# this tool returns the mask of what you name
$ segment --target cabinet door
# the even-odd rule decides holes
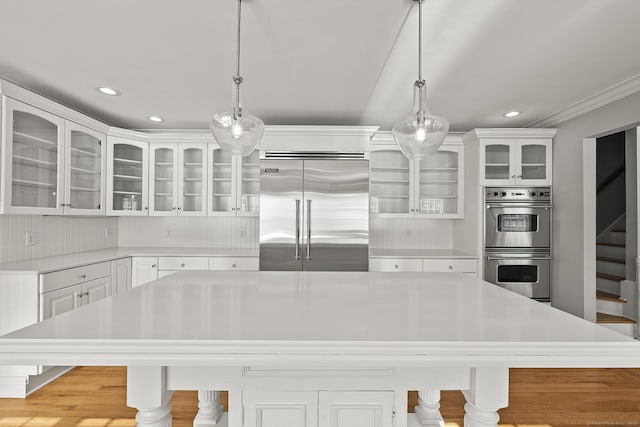
[[[234,177],[237,173],[237,168],[232,155],[215,145],[210,145],[208,152],[209,171],[208,176],[209,186],[209,198],[208,202],[210,215],[223,215],[227,216],[236,214],[236,193]]]
[[[107,215],[136,216],[148,215],[148,143],[139,141],[130,140],[118,137],[108,137],[107,152]]]
[[[150,146],[150,184],[149,215],[160,216],[166,216],[177,215],[178,204],[177,189],[178,144],[156,144],[152,143]]]
[[[319,406],[318,427],[393,427],[394,391],[319,391]]]
[[[65,187],[64,214],[75,215],[103,215],[105,211],[105,182],[106,146],[105,135],[80,125],[67,121],[66,126],[65,163]]]
[[[416,207],[415,211],[417,216],[424,217],[457,218],[462,217],[463,209],[463,154],[462,147],[442,147],[439,151],[416,162]]]
[[[243,405],[245,413],[244,421],[244,427],[314,427],[318,425],[318,393],[314,391],[303,391],[277,392],[243,392]]]
[[[236,211],[239,216],[259,216],[260,186],[260,166],[259,151],[256,150],[249,155],[236,157],[237,167],[236,177],[237,181],[237,186]]]
[[[497,140],[482,140],[480,146],[480,151],[481,185],[492,185],[496,186],[505,185],[513,185],[516,179],[515,156],[514,146],[516,140],[499,139]]]
[[[126,292],[132,288],[131,276],[132,268],[131,258],[124,258],[122,259],[111,261],[112,295]]]
[[[157,279],[158,278],[157,257],[132,257],[132,287],[136,287]]]
[[[81,285],[75,285],[64,288],[48,292],[41,294],[41,319],[43,320],[74,309],[82,305],[82,292]]]
[[[64,120],[51,114],[10,98],[3,97],[4,122],[2,152],[4,167],[3,175],[2,202],[3,213],[30,214],[63,214],[63,170],[64,152],[62,144],[64,136]]]
[[[412,204],[413,200],[412,193],[414,177],[410,162],[399,150],[393,148],[373,150],[370,155],[370,211],[372,215],[380,216],[405,217],[412,214],[415,208]]]
[[[105,298],[108,296],[111,296],[111,288],[112,286],[111,277],[104,277],[106,278],[96,279],[96,280],[84,283],[81,285],[82,297],[82,305],[86,305]]]
[[[552,154],[551,141],[542,139],[527,139],[525,140],[519,139],[516,145],[516,165],[517,163],[516,177],[521,185],[552,185],[552,163],[551,165]]]
[[[203,216],[207,214],[207,171],[206,164],[207,152],[205,144],[181,144],[179,154],[178,183],[178,192],[180,199],[178,205],[178,214],[182,216]]]

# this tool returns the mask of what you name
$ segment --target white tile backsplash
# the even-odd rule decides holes
[[[139,246],[200,247],[237,248],[257,248],[259,241],[259,218],[253,217],[121,217],[119,221],[119,246]]]
[[[376,218],[371,217],[370,220],[370,248],[381,249],[451,249],[453,240],[453,220],[441,219],[398,219]]]
[[[55,216],[25,215],[0,215],[0,263],[19,261],[42,257],[60,255],[83,251],[115,247],[118,243],[118,218],[106,217],[77,217]],[[26,232],[34,233],[34,245],[26,246]],[[110,235],[107,239],[105,230],[110,228]]]

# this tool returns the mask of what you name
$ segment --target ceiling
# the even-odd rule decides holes
[[[236,4],[235,0],[95,0],[1,0],[0,5],[0,76],[115,126],[134,129],[206,129],[209,115],[231,108],[235,47]],[[433,113],[449,118],[453,131],[464,131],[477,127],[524,127],[627,80],[640,76],[640,24],[640,0],[424,0],[424,73],[428,87],[428,101]],[[247,0],[243,2],[241,74],[244,78],[244,107],[269,124],[346,125],[378,125],[387,130],[410,112],[413,82],[417,75],[417,8],[412,0]],[[100,85],[118,89],[122,96],[108,97],[95,91]],[[523,115],[509,120],[500,115],[511,110],[523,111]],[[145,118],[153,114],[164,118],[164,122],[156,125]]]

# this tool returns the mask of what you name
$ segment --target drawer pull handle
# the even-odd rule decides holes
[[[236,263],[232,264],[232,267],[235,268],[236,268]]]
[[[156,264],[152,264],[151,266],[152,268],[156,268]]]
[[[399,269],[399,268],[398,264],[395,264],[394,268],[395,266],[395,269]]]
[[[82,279],[86,279],[87,275],[86,277],[86,274],[81,274],[80,277]]]
[[[454,269],[453,268],[452,265],[449,265],[448,268],[450,270]]]
[[[89,291],[86,291],[84,294],[84,296],[89,296]]]
[[[181,263],[180,266],[181,267],[185,267],[185,263]]]

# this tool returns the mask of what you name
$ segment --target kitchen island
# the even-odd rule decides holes
[[[171,394],[173,390],[199,390],[200,410],[193,425],[265,426],[403,426],[420,424],[416,415],[407,414],[407,390],[421,391],[420,421],[437,421],[437,406],[428,395],[440,389],[462,389],[466,399],[465,426],[497,426],[499,408],[508,406],[508,375],[510,367],[640,367],[640,342],[467,275],[438,273],[253,272],[180,272],[115,296],[41,322],[0,338],[0,364],[107,365],[128,366],[128,405],[138,409],[137,421],[139,426],[171,426]],[[219,390],[229,390],[229,413],[223,415],[217,400]]]

